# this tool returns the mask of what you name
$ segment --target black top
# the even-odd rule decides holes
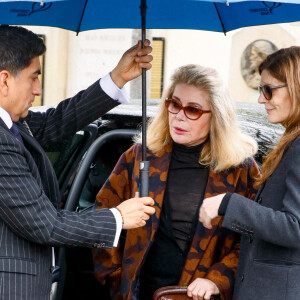
[[[193,234],[193,224],[198,220],[198,216],[200,201],[202,203],[208,176],[208,168],[199,163],[199,157],[204,144],[196,145],[198,146],[188,147],[174,143],[174,147],[170,164],[165,199],[164,203],[169,206],[170,217],[173,235],[176,242],[182,251],[189,250],[185,248],[188,246]]]
[[[202,202],[208,177],[209,168],[200,164],[198,159],[203,148],[204,144],[188,147],[174,143],[169,169],[167,183],[163,203],[159,226],[153,243],[150,248],[141,271],[140,282],[140,300],[152,299],[152,296],[155,290],[163,286],[178,284],[186,258],[187,254],[189,250],[198,220],[198,216],[199,208]]]

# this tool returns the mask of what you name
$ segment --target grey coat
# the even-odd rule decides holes
[[[46,113],[30,112],[26,120],[33,137],[30,133],[25,123],[18,122],[18,126],[23,139],[24,145],[15,138],[2,120],[0,118],[0,300],[42,300],[50,298],[51,277],[51,246],[72,246],[99,247],[111,248],[114,240],[116,228],[115,220],[111,211],[106,209],[81,213],[56,210],[60,202],[60,195],[57,180],[53,169],[42,147],[53,146],[102,115],[119,103],[110,98],[102,91],[98,81],[83,92],[70,99],[61,102],[56,109],[50,109]]]
[[[234,231],[242,234],[239,262],[233,298],[237,300],[246,300],[261,299],[265,300],[300,299],[300,137],[298,137],[285,152],[277,168],[259,191],[254,202],[236,194],[231,195],[224,219],[223,226]]]

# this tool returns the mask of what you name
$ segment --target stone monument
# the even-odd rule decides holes
[[[241,60],[241,72],[244,79],[249,88],[257,89],[260,82],[259,66],[264,59],[270,54],[274,52],[278,49],[273,43],[267,40],[262,39],[256,40],[252,42],[247,46],[242,55]]]

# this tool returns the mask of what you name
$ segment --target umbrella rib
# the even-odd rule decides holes
[[[220,22],[221,23],[224,34],[226,37],[226,31],[222,20],[217,6],[215,2],[214,5],[217,12]]]
[[[82,12],[81,18],[78,26],[76,35],[78,35],[80,31],[81,26],[83,18],[87,4],[88,0],[86,0],[85,3],[84,8]]]

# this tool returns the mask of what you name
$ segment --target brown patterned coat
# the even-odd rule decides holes
[[[150,162],[149,179],[149,196],[154,199],[156,211],[144,227],[135,229],[129,230],[121,237],[118,247],[109,250],[103,249],[94,249],[93,253],[96,278],[103,284],[107,279],[111,291],[112,299],[136,299],[136,290],[139,272],[148,250],[153,240],[158,227],[168,172],[171,154],[171,148],[157,157],[147,152],[147,158]],[[221,228],[223,217],[217,217],[213,222],[212,230],[203,229],[202,224],[198,223],[192,243],[180,280],[179,285],[186,286],[198,277],[210,279],[217,285],[221,293],[221,299],[231,299],[238,260],[239,246],[239,237],[231,231]],[[97,196],[96,208],[112,207],[116,206],[122,201],[133,197],[138,189],[139,164],[142,154],[141,145],[134,145],[122,155],[110,176]],[[235,192],[250,198],[254,198],[256,191],[253,186],[254,178],[259,172],[258,167],[252,158],[239,167],[230,169],[226,172],[216,173],[210,170],[204,198],[227,192]]]

